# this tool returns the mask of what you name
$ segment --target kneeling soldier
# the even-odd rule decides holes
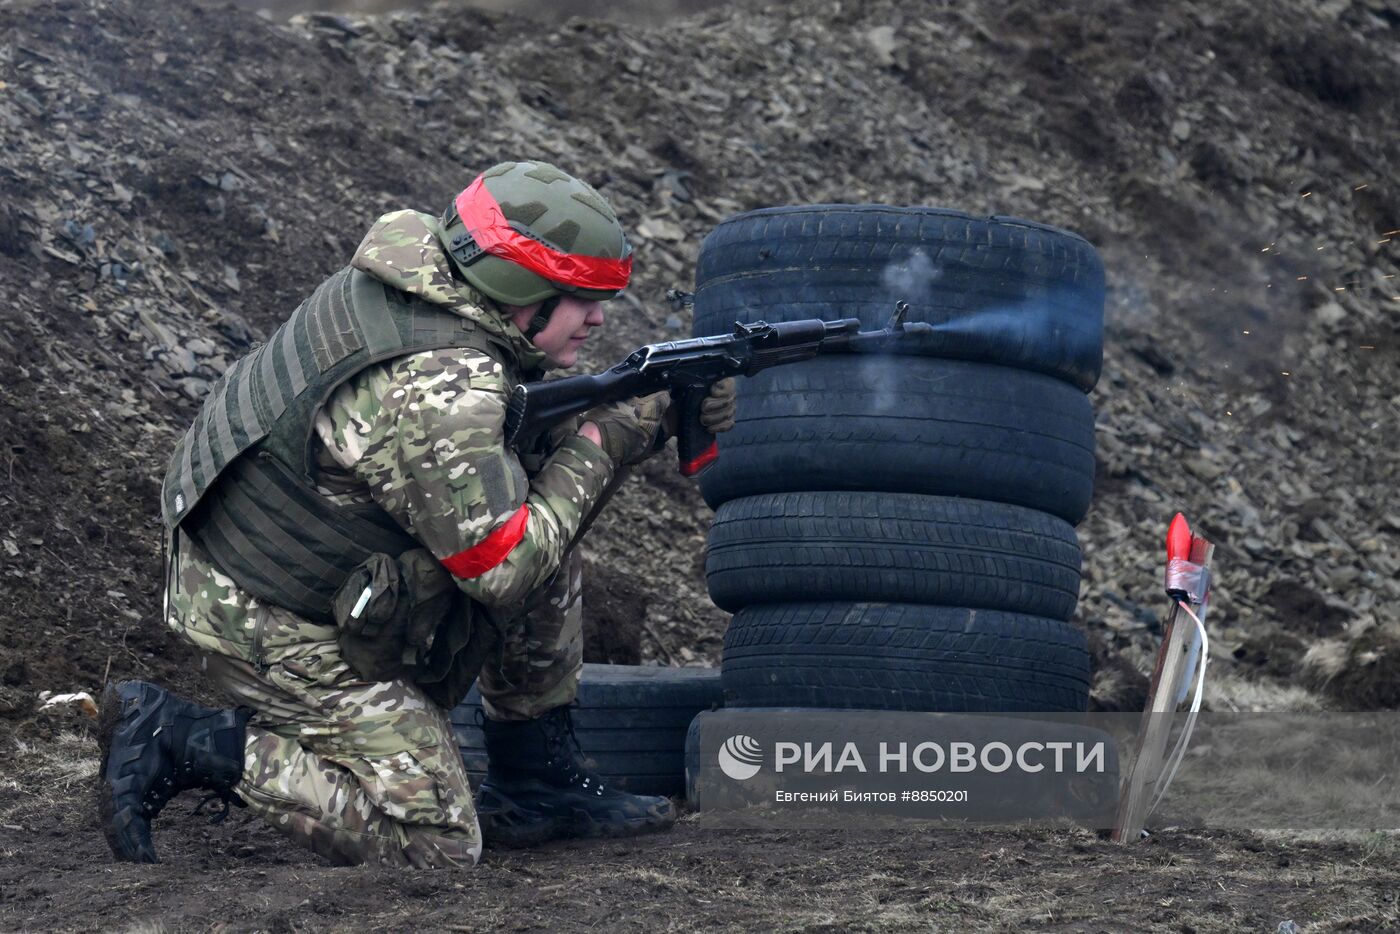
[[[579,348],[630,276],[630,249],[614,212],[592,187],[543,162],[497,164],[461,193],[441,219],[405,210],[378,219],[346,268],[327,279],[262,346],[234,364],[214,388],[171,459],[161,505],[172,547],[166,586],[167,622],[199,649],[206,674],[239,706],[223,710],[201,707],[142,681],[109,687],[103,707],[101,818],[117,859],[155,862],[150,822],[179,790],[197,789],[250,808],[287,834],[339,864],[371,861],[422,866],[473,864],[485,840],[520,846],[564,835],[626,835],[667,828],[675,819],[669,799],[627,794],[606,784],[581,761],[569,714],[582,666],[580,554],[571,546],[620,468],[647,459],[665,444],[666,393],[599,407],[518,452],[504,443],[505,406],[515,384],[575,363]],[[446,713],[478,678],[490,767],[476,808]],[[733,426],[732,381],[716,385],[702,421],[714,432]]]

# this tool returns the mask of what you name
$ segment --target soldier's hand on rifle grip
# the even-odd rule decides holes
[[[715,432],[730,430],[734,425],[735,395],[735,381],[731,376],[708,386],[698,386],[680,390],[669,414],[673,415],[678,447],[681,474],[688,477],[698,475],[718,457]]]
[[[655,442],[663,416],[669,404],[669,395],[665,390],[648,396],[602,405],[588,411],[579,433],[591,438],[595,431],[599,437],[599,444],[617,467],[639,463],[657,452]]]
[[[702,400],[700,414],[700,422],[712,435],[731,430],[735,423],[736,401],[736,378],[727,376],[711,385],[707,397]]]
[[[734,377],[727,377],[717,381],[709,387],[707,394],[701,398],[700,410],[698,421],[709,433],[714,434],[730,430],[734,427],[734,420],[736,405],[736,381]],[[662,424],[667,438],[679,436],[680,406],[677,402],[666,411]]]

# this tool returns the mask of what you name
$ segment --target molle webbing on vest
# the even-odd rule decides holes
[[[175,450],[162,487],[162,516],[168,528],[182,528],[207,550],[217,566],[258,599],[290,609],[318,622],[332,622],[331,598],[353,568],[377,552],[397,557],[418,544],[378,505],[340,506],[315,491],[311,451],[315,413],[338,386],[375,362],[441,348],[472,349],[508,359],[510,350],[472,321],[386,285],[361,271],[346,268],[323,283],[261,347],[235,363],[213,387],[201,411]]]
[[[182,528],[202,545],[218,567],[259,600],[279,605],[319,623],[334,623],[330,602],[337,588],[356,566],[377,552],[397,556],[418,545],[379,506],[339,506],[305,485],[266,452],[251,453],[238,459],[184,522]]]
[[[349,267],[328,278],[263,345],[237,362],[214,384],[198,416],[175,449],[162,488],[162,516],[168,529],[178,527],[234,459],[255,446],[274,455],[297,476],[310,480],[313,415],[335,388],[368,365],[393,357],[448,347],[470,348],[501,355],[499,341],[467,318],[440,309]]]

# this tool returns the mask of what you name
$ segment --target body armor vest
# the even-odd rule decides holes
[[[436,349],[469,347],[504,361],[514,356],[507,343],[469,319],[444,310],[348,267],[328,278],[261,347],[236,362],[212,387],[200,412],[174,451],[162,486],[162,517],[168,530],[179,529],[199,541],[220,569],[252,595],[318,622],[332,623],[331,598],[350,572],[374,553],[397,556],[420,545],[376,504],[340,506],[314,489],[312,450],[314,415],[338,386],[375,362]]]

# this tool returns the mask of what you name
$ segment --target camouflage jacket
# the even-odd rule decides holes
[[[475,601],[508,617],[554,575],[575,532],[613,476],[612,462],[599,446],[576,433],[576,424],[565,424],[551,433],[548,457],[522,459],[504,444],[503,426],[509,391],[523,372],[546,365],[545,355],[471,287],[453,277],[432,216],[402,210],[379,218],[357,250],[351,264],[376,278],[475,322],[506,339],[514,358],[496,359],[476,350],[439,350],[401,357],[369,367],[338,387],[315,416],[317,490],[341,503],[375,501],[451,571],[460,589]],[[225,652],[246,640],[253,600],[211,567],[205,567],[198,550],[182,555],[180,577],[189,588],[171,607],[184,620],[170,622],[210,649]],[[205,577],[209,585],[189,587],[193,578]]]

